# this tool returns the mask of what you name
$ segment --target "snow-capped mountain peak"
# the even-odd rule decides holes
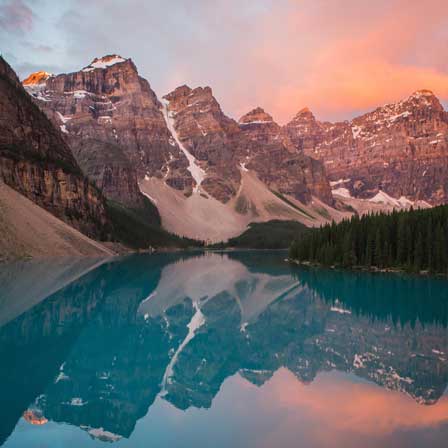
[[[111,55],[107,55],[100,58],[95,58],[88,66],[83,69],[83,72],[87,72],[92,71],[96,69],[104,69],[108,67],[112,66],[116,64],[125,62],[129,59],[127,59],[115,54]]]
[[[24,80],[23,81],[23,85],[27,86],[31,86],[35,85],[42,84],[49,78],[54,75],[45,71],[38,71],[31,74]]]

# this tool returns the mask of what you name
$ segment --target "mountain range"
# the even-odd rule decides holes
[[[161,97],[157,96],[146,79],[140,76],[133,60],[116,55],[108,55],[94,60],[78,72],[54,75],[44,72],[33,73],[21,83],[5,61],[0,60],[3,89],[0,101],[1,151],[0,173],[5,183],[90,237],[108,240],[113,228],[107,213],[107,204],[112,202],[130,210],[147,212],[151,207],[152,222],[175,234],[213,242],[222,241],[242,233],[250,223],[274,220],[295,220],[311,227],[333,220],[338,221],[355,213],[437,205],[448,202],[448,114],[434,94],[428,90],[420,90],[398,103],[386,105],[349,121],[334,123],[318,121],[308,108],[301,109],[290,122],[282,127],[259,106],[237,120],[225,115],[210,86],[191,88],[184,85]],[[36,157],[40,164],[50,162],[52,169],[38,171]],[[71,197],[64,192],[67,186]]]

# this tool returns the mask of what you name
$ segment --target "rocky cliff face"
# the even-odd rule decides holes
[[[424,201],[434,204],[446,203],[448,191],[448,115],[432,92],[423,90],[398,103],[385,106],[351,121],[332,123],[318,121],[308,108],[301,110],[291,122],[282,128],[261,108],[254,109],[237,122],[225,115],[209,87],[178,87],[159,101],[146,80],[140,77],[132,60],[111,54],[96,60],[78,72],[54,76],[45,72],[33,74],[23,82],[39,106],[61,130],[82,168],[111,199],[133,206],[140,201],[137,183],[147,179],[158,179],[163,187],[167,186],[183,193],[186,199],[195,194],[227,204],[240,193],[243,183],[242,174],[247,171],[256,176],[272,191],[308,204],[315,196],[331,207],[335,205],[331,189],[335,190],[339,205],[350,196],[360,199],[373,199],[375,206],[390,206],[395,199],[401,199],[400,207]]]
[[[185,184],[191,183],[186,170],[187,159],[180,157],[180,151],[167,128],[161,110],[161,105],[147,81],[140,77],[132,60],[115,55],[111,55],[95,60],[88,66],[77,72],[52,76],[30,76],[24,84],[27,90],[54,123],[59,126],[66,139],[74,149],[75,155],[83,168],[87,152],[90,162],[86,172],[102,188],[109,197],[131,206],[135,205],[140,199],[134,194],[138,189],[136,179],[146,176],[164,177],[167,184],[175,188],[183,189]],[[97,141],[90,150],[87,143]],[[112,154],[118,155],[116,162]],[[171,163],[175,156],[177,162]]]
[[[255,109],[240,119],[239,124],[224,114],[209,87],[192,89],[186,86],[182,86],[164,97],[179,143],[196,159],[198,166],[205,172],[201,185],[205,192],[225,203],[236,194],[240,186],[241,178],[241,171],[253,170],[260,179],[270,188],[283,194],[287,194],[305,203],[310,202],[312,194],[332,205],[331,191],[322,164],[314,160],[297,149],[289,138],[272,118],[260,108]]]
[[[179,87],[159,101],[146,80],[140,77],[132,61],[116,55],[110,55],[96,60],[78,72],[54,76],[40,71],[24,81],[25,87],[54,123],[59,126],[84,171],[111,198],[127,205],[138,203],[138,188],[135,180],[158,178],[166,185],[182,192],[187,198],[195,193],[227,203],[238,194],[242,184],[241,172],[250,168],[270,189],[308,204],[315,195],[331,206],[333,200],[328,182],[321,164],[297,149],[287,135],[271,118],[259,118],[265,113],[258,109],[246,117],[246,122],[238,123],[225,115],[209,87],[190,88],[186,86]],[[111,154],[118,154],[118,147],[129,161],[125,169],[123,157],[119,156],[117,163]]]
[[[72,144],[72,151],[84,174],[96,184],[107,198],[133,208],[143,208],[143,197],[138,187],[137,172],[129,160],[120,146],[98,140],[89,138],[78,140]]]
[[[345,188],[352,196],[360,198],[371,198],[382,192],[394,198],[405,197],[413,201],[424,200],[434,205],[444,203],[448,200],[448,114],[433,93],[427,90],[421,90],[416,92],[406,99],[397,103],[384,106],[350,121],[335,123],[318,122],[308,109],[301,110],[292,121],[285,126],[285,131],[294,143],[307,154],[323,161],[327,172],[330,178],[338,188]]]
[[[240,179],[240,173],[236,163],[239,141],[239,128],[236,122],[225,115],[209,87],[192,89],[186,86],[181,86],[164,97],[165,104],[168,114],[169,124],[176,140],[186,153],[191,155],[190,170],[194,175],[194,186],[201,184],[202,189],[222,202],[227,202],[238,190]]]
[[[21,85],[16,75],[5,61],[0,57],[0,177],[9,185],[55,215],[89,235],[98,237],[103,236],[107,223],[103,197],[99,192],[83,175],[70,150],[60,133],[34,104]]]
[[[290,195],[304,203],[310,202],[313,194],[328,204],[333,204],[331,191],[324,168],[322,163],[306,155],[300,147],[299,149],[278,124],[273,121],[272,117],[261,108],[257,108],[242,117],[239,121],[240,129],[248,141],[243,150],[243,158],[241,163],[244,169],[253,169],[258,175],[271,189],[283,194]]]

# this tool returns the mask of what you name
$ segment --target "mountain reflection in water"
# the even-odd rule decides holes
[[[91,442],[131,440],[137,424],[160,399],[180,410],[195,408],[211,409],[226,379],[249,382],[258,388],[268,383],[278,389],[271,402],[282,399],[290,404],[295,400],[286,391],[317,382],[312,395],[304,388],[297,394],[317,403],[317,393],[329,389],[329,402],[341,393],[332,379],[336,371],[352,375],[338,380],[364,389],[376,383],[386,393],[397,390],[423,409],[437,405],[448,383],[447,281],[434,279],[297,269],[284,263],[282,254],[246,252],[229,254],[133,256],[116,261],[70,264],[69,268],[45,266],[52,281],[46,281],[40,263],[4,264],[0,276],[3,294],[0,298],[0,349],[2,362],[0,366],[0,444],[19,446],[20,431],[13,431],[24,414],[26,421],[44,427],[55,422],[73,425],[87,433]],[[39,296],[16,285],[40,279]],[[374,400],[371,404],[372,419],[379,402]],[[289,378],[288,386],[279,385],[284,378]],[[297,384],[292,386],[289,374],[294,376]]]

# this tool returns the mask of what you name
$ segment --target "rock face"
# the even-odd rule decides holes
[[[243,173],[249,172],[275,194],[310,205],[314,197],[332,207],[344,207],[343,201],[372,199],[377,207],[398,202],[407,206],[428,203],[435,205],[448,201],[448,114],[430,91],[422,90],[395,104],[387,105],[350,121],[331,123],[318,121],[308,108],[303,109],[284,127],[279,126],[262,108],[256,108],[236,121],[224,114],[210,87],[191,88],[186,85],[179,87],[159,100],[147,81],[140,77],[132,60],[116,55],[109,55],[94,60],[81,71],[56,76],[43,72],[34,73],[23,82],[39,106],[60,129],[84,172],[112,199],[133,207],[141,203],[138,184],[146,180],[157,180],[162,187],[156,199],[161,203],[164,193],[181,192],[179,201],[199,195],[227,205],[238,199],[243,187]],[[185,207],[191,215],[197,211],[194,204]],[[334,201],[331,186],[336,195]]]
[[[224,114],[209,87],[192,89],[187,86],[181,86],[164,97],[165,103],[176,139],[185,150],[194,157],[193,163],[203,170],[205,178],[201,183],[203,190],[222,202],[226,202],[235,195],[239,187],[240,177],[236,156],[238,152],[240,131],[237,123]],[[195,178],[195,186],[201,176]],[[194,166],[190,168],[194,171]]]
[[[322,164],[299,151],[277,123],[262,108],[257,108],[246,115],[237,123],[224,114],[209,87],[192,89],[183,85],[164,97],[180,144],[196,159],[199,166],[206,173],[201,185],[205,191],[222,202],[226,202],[236,194],[240,186],[241,170],[253,170],[268,187],[282,194],[288,194],[305,203],[309,203],[313,194],[328,204],[332,204],[331,192]]]
[[[87,139],[78,140],[72,144],[72,150],[84,174],[96,184],[102,191],[106,197],[129,207],[138,209],[143,207],[143,197],[139,189],[136,171],[120,146],[89,138]]]
[[[329,178],[337,184],[339,188],[346,188],[352,196],[360,198],[372,198],[381,191],[394,198],[405,197],[413,201],[424,200],[434,205],[448,202],[448,114],[433,93],[427,90],[421,90],[416,92],[406,99],[397,103],[384,106],[350,121],[335,123],[318,122],[308,109],[301,110],[292,121],[285,126],[285,131],[296,146],[307,154],[323,161]]]
[[[107,228],[107,222],[103,196],[83,175],[70,150],[60,133],[33,103],[13,71],[4,60],[0,57],[0,177],[4,182],[53,214],[90,236],[98,237],[103,236]]]
[[[262,109],[255,109],[239,123],[225,115],[209,87],[191,88],[187,86],[179,87],[159,101],[146,80],[140,77],[133,62],[115,54],[97,59],[78,72],[54,76],[41,72],[31,75],[24,83],[27,90],[55,124],[59,126],[84,171],[111,198],[129,205],[138,202],[138,188],[134,179],[159,178],[169,187],[182,192],[187,197],[198,193],[227,204],[241,189],[241,172],[250,168],[270,189],[308,204],[315,195],[331,206],[333,202],[330,187],[321,164],[297,149],[287,135]],[[118,149],[129,160],[127,165]],[[114,154],[118,155],[116,164]]]
[[[24,86],[53,122],[58,125],[72,147],[76,156],[82,155],[79,161],[82,167],[88,151],[91,163],[86,172],[92,174],[92,164],[96,173],[92,177],[109,197],[123,201],[131,200],[125,205],[133,205],[138,200],[132,192],[139,189],[136,181],[132,187],[128,181],[147,176],[166,177],[167,184],[181,189],[185,186],[178,181],[188,175],[186,158],[180,158],[180,151],[167,128],[161,110],[161,105],[147,81],[140,77],[132,60],[115,55],[111,55],[98,59],[94,59],[90,65],[77,72],[42,78],[32,74]],[[85,142],[103,142],[95,143],[90,151]],[[111,154],[118,154],[116,165]],[[169,163],[176,155],[177,163]],[[128,165],[123,173],[123,163]],[[102,165],[106,158],[109,165]],[[33,78],[38,80],[32,85]],[[124,162],[124,158],[128,159],[129,163]]]
[[[256,171],[261,180],[267,184],[271,189],[283,194],[290,195],[304,203],[310,203],[312,195],[316,196],[326,203],[332,205],[333,201],[330,187],[322,163],[304,154],[303,150],[296,147],[292,141],[279,125],[273,121],[272,117],[261,108],[257,108],[242,117],[239,121],[240,129],[248,141],[243,151],[244,161],[240,163],[246,169],[252,169]]]
[[[0,262],[11,260],[38,258],[37,266],[42,266],[43,260],[51,260],[55,257],[69,258],[74,260],[84,257],[108,257],[116,254],[98,242],[91,239],[81,233],[70,225],[36,204],[6,184],[0,178]],[[21,285],[25,290],[37,291],[49,271],[53,272],[55,268],[47,265],[47,272],[41,270],[41,277],[36,278],[34,282]],[[0,271],[3,273],[6,268],[2,262]],[[4,288],[2,284],[1,293],[4,298]]]

